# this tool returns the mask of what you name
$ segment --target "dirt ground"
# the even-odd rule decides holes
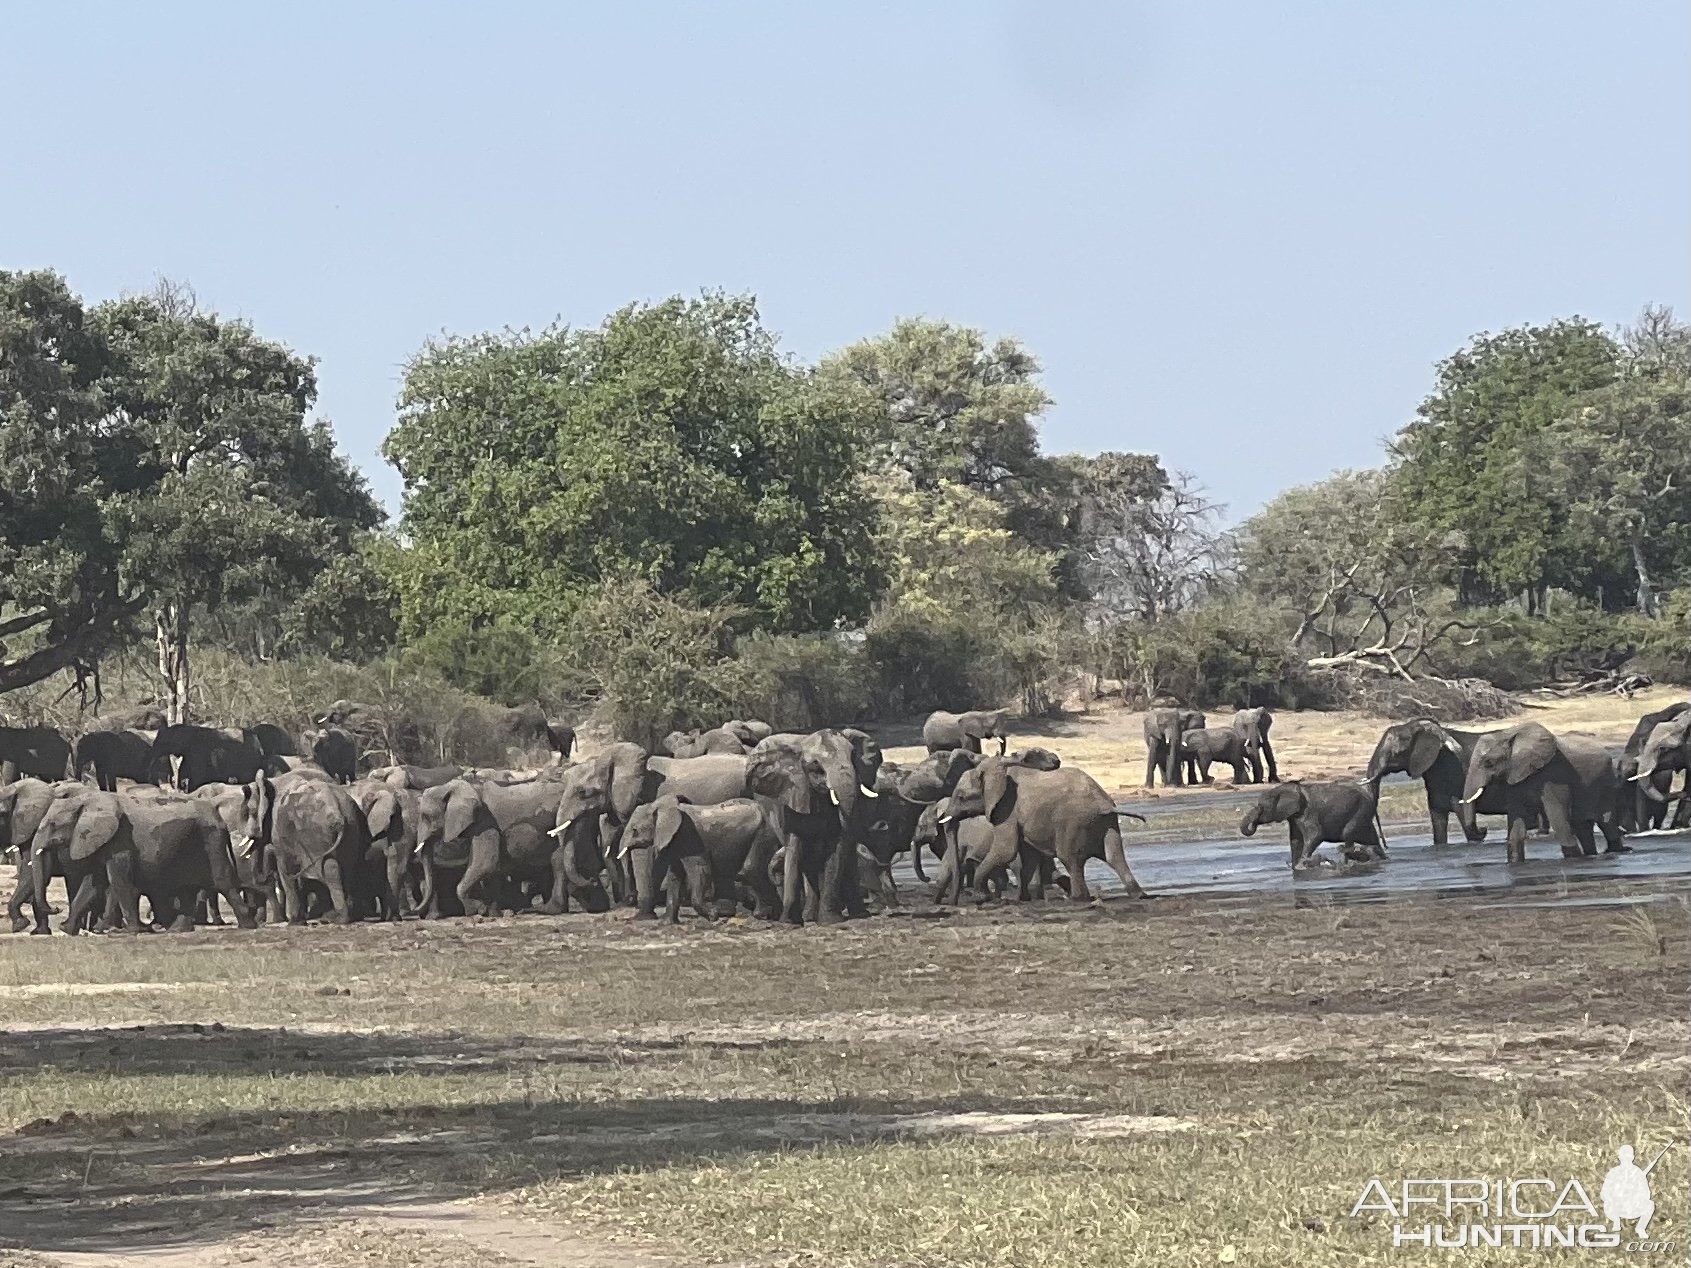
[[[71,939],[0,937],[0,1266],[517,1265],[593,1268],[765,1264],[976,1266],[1449,1263],[1452,1252],[1393,1248],[1379,1214],[1349,1214],[1371,1176],[1577,1176],[1594,1194],[1620,1143],[1671,1149],[1652,1176],[1659,1208],[1651,1233],[1678,1249],[1628,1261],[1683,1262],[1691,1231],[1687,1218],[1687,894],[1635,905],[1636,889],[1597,885],[1590,904],[1545,908],[1464,896],[1342,907],[1264,895],[1241,902],[1180,898],[908,912],[829,928],[776,929],[748,920],[671,928],[604,915]],[[1290,771],[1367,759],[1379,722],[1285,717],[1275,727]],[[1052,738],[1068,761],[1139,760],[1136,718],[1117,714]],[[1640,700],[1576,723],[1614,737],[1651,703]],[[1517,1263],[1523,1252],[1468,1250],[1464,1264]]]

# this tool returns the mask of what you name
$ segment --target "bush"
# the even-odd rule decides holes
[[[1286,708],[1320,707],[1321,688],[1311,679],[1303,657],[1294,651],[1278,628],[1264,624],[1260,609],[1244,603],[1218,603],[1149,624],[1132,620],[1105,629],[1096,637],[1105,676],[1120,679],[1130,703],[1144,704],[1161,695],[1204,708],[1263,706]]]
[[[732,716],[763,719],[779,730],[804,732],[866,720],[873,716],[872,675],[861,637],[845,634],[771,635],[759,633],[740,639],[735,646],[735,658],[724,666],[722,682],[724,696],[732,701]]]
[[[558,658],[529,631],[507,623],[477,627],[464,620],[448,618],[402,650],[403,663],[422,673],[430,674],[464,690],[512,706],[537,702],[550,706],[557,705]]]
[[[941,708],[956,710],[996,706],[1008,691],[998,672],[1000,667],[982,655],[982,638],[970,625],[952,618],[928,618],[898,608],[876,616],[866,632],[864,652],[873,674],[871,689],[877,711],[883,715],[914,714]]]

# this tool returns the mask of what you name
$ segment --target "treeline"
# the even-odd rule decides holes
[[[1137,698],[1168,692],[1203,703],[1323,704],[1322,669],[1341,664],[1404,678],[1480,674],[1510,686],[1641,653],[1668,676],[1685,664],[1684,588],[1691,580],[1687,329],[1655,308],[1619,333],[1574,320],[1480,337],[1438,368],[1432,391],[1377,471],[1343,474],[1285,494],[1233,533],[1195,480],[1147,454],[1046,455],[1038,426],[1049,404],[1035,357],[1017,342],[937,321],[910,320],[807,366],[784,354],[750,298],[714,294],[622,309],[594,328],[502,332],[428,342],[408,366],[385,454],[405,480],[404,515],[392,526],[318,419],[312,361],[200,307],[181,287],[86,308],[56,274],[0,274],[0,689],[145,656],[173,713],[192,706],[191,645],[209,641],[258,662],[318,657],[436,680],[496,700],[600,717],[636,739],[737,714],[795,726],[1012,700],[1034,713],[1105,685]]]

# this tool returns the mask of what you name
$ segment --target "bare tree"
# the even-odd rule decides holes
[[[1188,608],[1215,585],[1224,564],[1226,541],[1215,525],[1224,507],[1208,498],[1203,488],[1189,472],[1175,472],[1149,495],[1130,489],[1093,494],[1088,502],[1083,539],[1079,552],[1098,613],[1116,619],[1134,617],[1151,623]]]

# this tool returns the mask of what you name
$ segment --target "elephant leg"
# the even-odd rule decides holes
[[[1058,843],[1058,856],[1069,874],[1070,885],[1067,897],[1072,902],[1090,902],[1093,897],[1085,877],[1086,852],[1083,843],[1074,841]]]
[[[1595,834],[1595,823],[1590,820],[1581,819],[1574,823],[1573,829],[1579,844],[1581,854],[1588,857],[1596,855]]]
[[[1691,828],[1691,780],[1688,780],[1688,786],[1686,791],[1682,793],[1672,819],[1672,828],[1681,829]]]
[[[1565,858],[1579,857],[1582,852],[1580,842],[1575,830],[1571,800],[1571,790],[1547,783],[1541,790],[1540,804]]]
[[[146,928],[140,920],[139,901],[139,890],[134,877],[134,858],[129,852],[121,850],[111,854],[106,861],[106,875],[110,891],[119,906],[126,926],[136,932],[144,932]],[[85,879],[85,885],[92,889],[92,875]]]
[[[569,909],[569,900],[565,857],[569,847],[565,838],[557,838],[558,843],[550,855],[551,880],[546,899],[539,908],[540,914],[554,916],[567,913]]]
[[[353,921],[353,913],[349,904],[344,881],[342,868],[338,860],[330,857],[324,859],[321,864],[322,876],[323,881],[328,890],[335,923],[348,924]]]
[[[226,848],[218,847],[211,851],[209,857],[212,889],[205,894],[208,919],[211,924],[222,925],[223,921],[219,905],[219,896],[227,900],[240,929],[255,929],[258,925],[252,909],[247,903],[241,887],[239,873],[232,856]]]
[[[1111,824],[1106,828],[1104,838],[1104,858],[1107,864],[1118,876],[1128,896],[1136,898],[1146,897],[1146,893],[1131,872],[1126,861],[1124,847],[1119,825]]]
[[[1155,777],[1158,772],[1160,764],[1160,746],[1158,742],[1148,742],[1148,752],[1144,787],[1148,789],[1153,788],[1155,784]]]
[[[708,858],[701,854],[686,857],[681,861],[688,896],[696,913],[707,922],[716,919],[713,904],[716,887]]]
[[[482,899],[475,895],[485,882],[490,894],[494,888],[491,883],[497,874],[498,852],[497,844],[478,838],[472,845],[470,860],[456,888],[457,895],[465,913],[471,915],[498,914],[497,898]]]
[[[1301,828],[1296,820],[1288,821],[1288,837],[1291,866],[1294,871],[1301,865],[1305,856],[1306,844]]]
[[[977,861],[976,872],[977,879],[983,883],[1002,869],[1006,869],[1017,857],[1021,844],[1013,824],[1000,825],[995,832],[984,856]]]
[[[782,919],[791,924],[800,925],[804,924],[804,880],[801,861],[804,853],[804,843],[798,836],[789,834],[785,846],[782,873]]]
[[[1280,782],[1273,748],[1267,736],[1263,735],[1260,741],[1260,749],[1267,766],[1267,782],[1274,783]]]
[[[195,923],[219,927],[223,927],[226,923],[222,915],[220,897],[216,890],[200,891],[195,897],[194,917]]]
[[[1432,844],[1437,847],[1447,846],[1449,842],[1449,821],[1450,813],[1447,809],[1435,808],[1429,798],[1429,813],[1432,836]]]
[[[277,876],[283,892],[283,901],[286,921],[291,925],[302,925],[306,923],[304,899],[300,877],[283,866],[277,868]]]
[[[1630,852],[1630,848],[1625,843],[1625,834],[1615,820],[1615,816],[1611,815],[1599,821],[1598,825],[1605,839],[1605,853],[1615,853]]]
[[[1509,863],[1525,862],[1525,846],[1528,828],[1528,815],[1524,809],[1519,811],[1511,811],[1508,817],[1506,858]]]
[[[838,910],[847,918],[866,918],[871,914],[866,902],[858,858],[858,846],[843,835],[828,860],[834,874],[829,878],[831,887],[824,890],[824,900],[833,895]]]

